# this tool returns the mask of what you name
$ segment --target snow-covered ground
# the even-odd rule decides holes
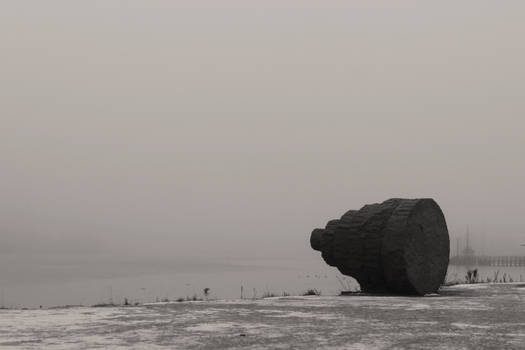
[[[260,300],[245,300],[169,303],[162,303],[133,307],[47,309],[39,310],[0,310],[0,349],[92,349],[98,348],[173,349],[287,349],[294,348],[303,349],[525,349],[525,284],[498,284],[494,285],[462,285],[444,288],[440,294],[426,297],[355,296],[334,297],[322,296],[271,298]]]

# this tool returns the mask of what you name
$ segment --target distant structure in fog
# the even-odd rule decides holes
[[[514,266],[525,266],[525,256],[499,256],[477,255],[471,245],[469,229],[467,225],[467,231],[465,235],[465,248],[460,249],[460,238],[457,238],[456,243],[456,255],[450,258],[450,265],[456,265],[472,267],[477,266],[503,266],[507,267]]]
[[[465,238],[465,248],[460,251],[460,240],[458,237],[457,240],[456,255],[450,261],[451,264],[471,266],[473,265],[477,265],[476,258],[476,254],[475,250],[471,247],[470,242],[470,233],[468,225],[467,227]]]

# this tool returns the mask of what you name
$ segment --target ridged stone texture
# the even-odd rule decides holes
[[[350,210],[339,219],[329,221],[324,229],[314,229],[311,235],[310,242],[313,249],[320,251],[327,264],[337,267],[343,274],[353,277],[358,281],[363,292],[374,293],[386,293],[416,295],[423,295],[436,292],[444,281],[449,261],[449,237],[445,218],[438,204],[432,199],[403,199],[393,198],[380,203],[366,205],[359,210]]]

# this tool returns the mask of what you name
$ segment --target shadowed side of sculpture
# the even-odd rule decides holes
[[[393,198],[380,203],[366,205],[359,210],[350,210],[339,219],[329,221],[324,229],[313,229],[310,240],[313,249],[321,252],[326,263],[339,269],[341,273],[355,278],[359,283],[363,292],[378,293],[412,294],[421,295],[436,292],[445,279],[449,257],[449,237],[445,219],[441,209],[433,199],[403,199]]]

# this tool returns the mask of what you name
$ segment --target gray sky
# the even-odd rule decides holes
[[[467,224],[475,235],[485,235],[484,249],[496,253],[522,253],[525,236],[523,217],[525,210],[525,163],[523,159],[525,120],[525,2],[521,1],[296,1],[35,1],[3,0],[0,5],[0,239],[0,254],[75,253],[109,252],[114,255],[237,258],[320,257],[309,248],[309,231],[352,208],[394,197],[434,197],[442,207],[452,235],[463,234]]]

